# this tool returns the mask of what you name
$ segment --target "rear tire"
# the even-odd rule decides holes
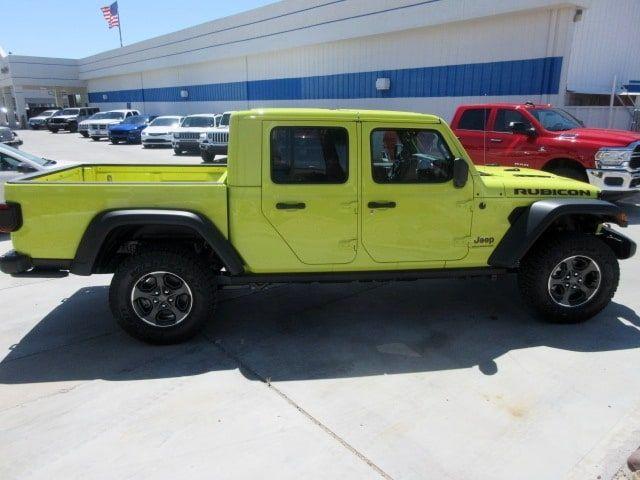
[[[117,145],[119,142],[119,140],[115,139],[111,139],[111,143],[115,145]]]
[[[59,129],[52,128],[50,129],[49,129],[51,133],[58,133]]]
[[[147,343],[158,344],[170,344],[182,342],[197,334],[214,313],[216,304],[216,273],[212,266],[188,251],[179,248],[163,247],[154,247],[139,254],[127,258],[117,268],[110,286],[109,297],[110,308],[119,325],[132,336]]]
[[[69,128],[69,132],[72,133],[76,133],[78,129],[78,126],[76,124],[72,124]]]
[[[617,258],[609,246],[593,235],[574,233],[566,233],[543,241],[532,249],[522,261],[518,275],[518,284],[525,301],[545,319],[554,323],[576,323],[584,321],[596,315],[608,305],[616,291],[619,280],[619,267]]]

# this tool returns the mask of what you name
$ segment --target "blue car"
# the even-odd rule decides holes
[[[122,123],[108,126],[108,133],[109,139],[113,144],[117,144],[122,141],[128,143],[141,143],[141,132],[151,121],[158,116],[153,115],[137,115],[126,118]]]

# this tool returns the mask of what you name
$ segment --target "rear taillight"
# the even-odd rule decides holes
[[[5,204],[0,204],[0,233],[9,233],[18,230],[22,225],[22,218],[20,205],[15,203],[7,203]]]

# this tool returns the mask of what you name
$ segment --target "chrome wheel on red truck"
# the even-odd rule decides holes
[[[214,312],[216,300],[216,272],[212,267],[186,248],[152,247],[123,261],[117,268],[112,281],[109,294],[110,306],[120,326],[131,335],[145,342],[159,344],[177,343],[188,339],[197,334]]]

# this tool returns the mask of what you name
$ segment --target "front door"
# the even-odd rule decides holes
[[[264,215],[302,263],[311,265],[322,264],[344,264],[352,262],[356,255],[357,243],[358,145],[356,123],[338,124],[330,122],[265,122],[263,130],[262,211]]]
[[[470,179],[463,188],[455,188],[452,181],[454,156],[448,145],[453,139],[446,139],[441,132],[423,125],[364,123],[362,129],[362,178],[363,246],[375,262],[429,262],[461,259],[467,255],[472,215],[473,183]]]
[[[527,167],[536,168],[541,153],[538,148],[537,137],[533,136],[529,136],[522,133],[514,133],[510,127],[511,122],[519,122],[524,123],[530,128],[531,124],[527,118],[521,113],[513,109],[499,108],[496,113],[489,131],[487,134],[488,139],[487,144],[488,148],[487,153],[487,163],[503,166]]]

